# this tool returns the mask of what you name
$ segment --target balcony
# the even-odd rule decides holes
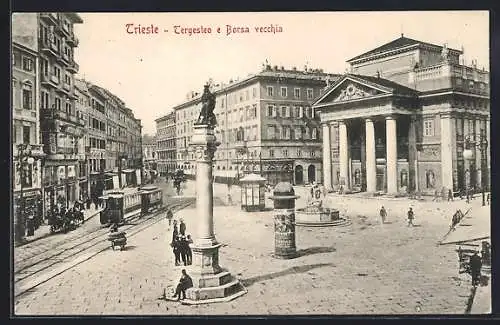
[[[72,62],[69,62],[69,64],[67,68],[68,71],[72,73],[78,73],[79,69],[79,65],[74,61],[70,61]]]
[[[54,56],[57,58],[60,58],[59,49],[55,43],[50,41],[46,39],[42,39],[40,42],[40,48],[43,53]]]
[[[78,47],[79,43],[79,39],[73,34],[72,36],[66,39],[66,41],[69,45],[74,47]]]
[[[31,156],[35,157],[36,158],[41,158],[45,155],[43,151],[43,144],[29,144],[29,149],[31,152]],[[18,149],[16,144],[14,144],[13,147],[13,151],[12,153],[13,157],[17,157],[18,155]]]
[[[41,78],[42,85],[47,86],[58,88],[60,83],[60,79],[57,76],[53,75],[43,75],[42,73]]]
[[[58,18],[58,14],[56,13],[41,13],[40,16],[41,19],[45,20],[54,24],[58,24],[59,20]]]
[[[62,59],[65,63],[70,64],[71,64],[71,60],[72,61],[68,54],[67,53],[63,53],[61,56]]]
[[[71,85],[67,83],[63,83],[63,89],[69,92],[70,92],[71,88]]]

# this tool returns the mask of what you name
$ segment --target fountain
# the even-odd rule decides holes
[[[299,226],[320,227],[341,226],[346,226],[351,224],[349,220],[345,218],[341,217],[339,211],[336,209],[323,207],[323,201],[320,199],[310,201],[306,207],[302,208],[296,209],[296,225]]]

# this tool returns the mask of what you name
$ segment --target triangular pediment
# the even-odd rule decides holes
[[[366,99],[383,95],[389,95],[393,92],[385,87],[368,83],[363,80],[359,80],[350,76],[344,76],[329,89],[326,92],[322,97],[318,99],[314,105],[318,105],[330,103],[336,103],[354,101],[352,100]]]

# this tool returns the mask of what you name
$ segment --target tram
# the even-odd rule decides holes
[[[146,186],[148,187],[119,190],[112,190],[104,192],[104,195],[100,197],[104,202],[105,207],[100,213],[100,223],[104,225],[115,224],[124,224],[126,219],[137,215],[145,215],[163,206],[163,191],[157,187],[153,186]]]

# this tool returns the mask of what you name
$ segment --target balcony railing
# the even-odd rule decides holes
[[[59,77],[58,77],[55,75],[51,75],[50,77],[50,81],[56,85],[59,85],[60,81]]]
[[[59,49],[55,43],[53,42],[51,42],[47,39],[42,39],[42,40],[40,43],[40,47],[42,51],[46,53],[51,54],[56,57],[59,57]]]
[[[79,69],[79,65],[74,61],[71,61],[68,66],[67,69],[69,71],[73,73],[78,73]]]
[[[63,89],[69,91],[71,90],[71,85],[67,83],[63,83]]]

